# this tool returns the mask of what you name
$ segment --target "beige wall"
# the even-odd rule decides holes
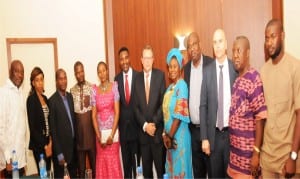
[[[105,59],[104,23],[103,10],[103,5],[101,0],[74,0],[76,1],[68,0],[10,0],[8,1],[0,1],[0,82],[0,86],[4,82],[8,74],[8,69],[6,49],[6,43],[5,39],[9,37],[11,38],[26,37],[32,38],[37,37],[53,37],[57,38],[58,44],[58,64],[59,68],[64,68],[67,72],[70,87],[76,82],[73,73],[73,64],[78,59],[82,59],[86,69],[86,79],[94,83],[99,82],[96,73],[96,66],[99,61]]]
[[[68,78],[68,88],[72,87],[75,83],[73,68],[73,63],[80,58],[85,66],[87,80],[93,83],[98,83],[96,71],[96,66],[99,61],[105,60],[104,18],[103,7],[103,0],[0,0],[0,87],[8,77],[8,65],[6,45],[6,38],[57,38],[58,56],[58,67],[66,70]],[[26,59],[19,59],[25,63],[24,67],[36,65],[43,63],[49,63],[49,60],[44,59],[36,60],[35,57],[45,55],[45,50],[37,50],[33,52],[21,46],[17,46],[18,54],[26,54]],[[33,158],[31,153],[28,153],[28,161],[27,174],[37,173]],[[24,93],[28,95],[29,83],[29,77],[32,67],[28,67],[25,72]],[[49,97],[55,90],[54,80],[46,82],[46,95]],[[53,63],[40,65],[47,74],[47,67],[54,69]],[[50,75],[55,75],[54,72]]]
[[[294,56],[299,59],[300,59],[300,47],[299,43],[300,39],[300,25],[299,21],[300,13],[299,9],[300,5],[300,1],[298,0],[284,0],[283,3],[283,13],[285,32],[285,47],[286,51]]]

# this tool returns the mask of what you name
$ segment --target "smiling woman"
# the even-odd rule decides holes
[[[189,114],[187,98],[188,98],[188,89],[186,84],[184,80],[180,78],[180,73],[182,66],[182,57],[181,53],[178,49],[174,48],[169,51],[167,56],[167,60],[169,75],[170,80],[171,78],[172,84],[168,88],[164,95],[163,104],[164,125],[163,140],[166,150],[167,148],[166,164],[165,168],[166,172],[170,178],[192,178],[192,164],[190,159],[191,157],[191,137],[188,125],[190,121]]]

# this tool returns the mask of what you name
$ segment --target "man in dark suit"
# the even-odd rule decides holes
[[[165,90],[165,77],[163,72],[157,69],[152,68],[154,59],[153,55],[153,51],[151,46],[147,45],[143,50],[141,59],[143,67],[143,72],[140,72],[136,77],[136,81],[134,87],[135,92],[134,103],[135,103],[134,110],[136,118],[138,122],[139,128],[139,138],[141,147],[143,174],[145,178],[153,178],[152,163],[154,163],[158,178],[162,178],[164,171],[164,163],[165,159],[163,141],[162,143],[163,121],[162,106],[163,98]]]
[[[228,59],[226,54],[227,46],[227,42],[224,31],[221,29],[217,29],[213,36],[213,47],[216,60],[206,66],[203,70],[203,78],[201,91],[200,112],[202,149],[209,157],[211,168],[211,178],[223,178],[228,177],[227,172],[227,168],[229,160],[229,147],[230,147],[228,127],[229,117],[229,111],[231,100],[231,89],[237,76],[237,73],[234,68],[232,62]]]
[[[187,42],[187,49],[190,60],[184,67],[184,79],[188,85],[189,93],[189,107],[191,122],[189,126],[191,134],[192,146],[192,157],[193,173],[195,178],[205,178],[211,175],[207,172],[209,172],[209,164],[208,157],[202,150],[202,143],[200,139],[200,115],[199,111],[200,101],[201,86],[202,84],[203,68],[213,61],[213,59],[209,57],[202,54],[201,51],[201,45],[199,37],[196,32],[192,32],[188,37]]]
[[[64,174],[64,165],[66,162],[71,178],[77,177],[76,172],[77,168],[75,134],[75,122],[74,105],[72,95],[66,91],[67,85],[67,79],[66,72],[62,69],[58,69],[56,72],[56,85],[57,91],[50,97],[49,101],[50,111],[49,115],[50,127],[52,136],[53,144],[53,152],[54,174],[54,178],[62,178]]]
[[[133,100],[135,92],[134,89],[134,85],[136,78],[137,72],[131,66],[130,62],[129,51],[127,47],[123,47],[118,51],[119,57],[119,65],[122,70],[115,78],[118,84],[118,88],[120,96],[120,115],[119,124],[120,138],[122,157],[123,164],[124,178],[134,178],[136,175],[136,166],[139,164],[140,156],[138,138],[138,132],[137,134],[138,128],[137,121],[135,120],[134,111]]]

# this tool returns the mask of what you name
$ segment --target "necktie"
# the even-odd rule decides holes
[[[130,98],[129,85],[128,80],[128,76],[126,73],[125,78],[126,78],[125,83],[125,95],[126,103],[129,104]]]
[[[223,119],[224,121],[223,110],[224,105],[223,96],[223,73],[222,71],[223,65],[219,65],[220,70],[219,77],[219,81],[218,98],[218,109],[217,114],[218,112],[217,116],[218,116],[217,122],[217,126],[219,130],[222,130],[224,126],[224,122]]]
[[[146,101],[148,105],[149,99],[149,93],[150,89],[149,82],[149,73],[146,73],[146,83],[145,87],[146,97]]]

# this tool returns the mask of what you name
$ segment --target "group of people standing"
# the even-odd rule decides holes
[[[227,57],[227,42],[225,32],[218,28],[213,35],[213,47],[215,60],[202,54],[200,38],[196,32],[192,32],[187,39],[187,49],[189,60],[184,66],[182,53],[176,48],[170,50],[166,58],[170,85],[166,88],[165,75],[161,70],[153,68],[154,52],[151,46],[147,45],[143,48],[141,60],[143,68],[142,72],[138,72],[131,67],[129,51],[125,46],[118,51],[121,72],[115,76],[115,82],[108,81],[108,67],[103,61],[97,65],[97,74],[100,81],[100,85],[93,85],[85,80],[84,65],[79,61],[74,64],[74,72],[77,82],[68,93],[66,72],[62,69],[56,70],[56,92],[48,99],[44,94],[44,73],[39,67],[33,68],[30,79],[32,88],[28,97],[26,106],[20,89],[24,76],[24,67],[18,59],[11,63],[10,74],[6,84],[1,90],[0,132],[1,142],[0,149],[5,163],[4,170],[7,177],[11,176],[11,150],[17,149],[20,173],[24,174],[26,122],[27,116],[30,130],[30,140],[29,147],[33,152],[37,167],[41,152],[46,156],[47,170],[50,170],[50,163],[53,159],[55,177],[63,177],[65,162],[72,177],[84,177],[87,156],[95,178],[135,178],[137,165],[142,165],[144,178],[153,178],[153,162],[158,177],[162,178],[165,173],[171,178],[254,178],[262,176],[266,178],[300,177],[300,165],[298,157],[300,142],[300,61],[284,52],[284,31],[280,20],[271,19],[265,27],[265,48],[269,59],[263,66],[260,73],[250,66],[250,42],[246,36],[237,36],[233,43],[232,60]],[[122,154],[122,166],[119,153],[120,149]]]

